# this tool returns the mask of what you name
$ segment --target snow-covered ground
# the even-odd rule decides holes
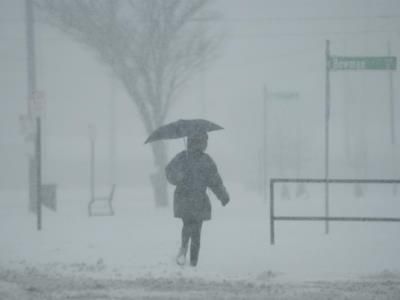
[[[276,245],[269,245],[269,207],[257,193],[245,190],[240,186],[228,184],[232,200],[225,208],[212,196],[213,219],[203,225],[199,267],[177,267],[174,261],[179,245],[181,221],[173,218],[171,208],[155,209],[152,200],[152,192],[148,187],[128,189],[117,187],[113,204],[115,212],[114,217],[88,217],[89,190],[59,189],[58,194],[58,211],[52,212],[43,208],[43,230],[36,231],[36,216],[28,212],[27,192],[0,190],[0,299],[232,299],[400,299],[400,223],[331,223],[331,234],[325,235],[323,222],[276,222]],[[364,198],[354,198],[351,188],[332,188],[331,211],[332,216],[361,216],[400,217],[400,201],[389,187],[369,186]],[[280,199],[280,187],[277,186],[276,215],[322,215],[324,208],[322,187],[308,186],[308,196],[294,197],[295,186],[291,186],[291,199]],[[97,191],[98,195],[108,194],[106,187]]]

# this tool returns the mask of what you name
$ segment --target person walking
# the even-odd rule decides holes
[[[211,220],[211,204],[207,192],[207,187],[211,190],[221,202],[224,207],[230,200],[229,195],[224,185],[215,163],[211,157],[205,153],[208,143],[208,136],[206,132],[198,132],[187,137],[187,149],[177,154],[168,164],[165,169],[167,181],[175,187],[173,206],[174,217],[182,219],[183,223],[181,235],[181,245],[176,260],[177,264],[182,265],[186,264],[186,256],[188,251],[189,241],[190,243],[190,265],[195,267],[198,262],[200,248],[201,232],[203,221]]]

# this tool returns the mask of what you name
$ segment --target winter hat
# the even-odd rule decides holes
[[[187,146],[188,150],[200,150],[204,151],[206,146],[207,146],[208,136],[209,135],[205,132],[200,132],[198,133],[197,133],[188,137],[187,142]]]

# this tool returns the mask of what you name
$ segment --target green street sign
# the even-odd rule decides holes
[[[331,56],[328,60],[328,69],[332,71],[357,70],[397,70],[397,58],[393,56],[371,57],[361,57],[339,56]]]

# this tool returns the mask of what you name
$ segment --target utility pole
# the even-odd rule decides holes
[[[29,163],[33,165],[35,171],[33,176],[30,180],[35,180],[35,195],[30,191],[32,196],[36,199],[37,228],[40,231],[42,227],[41,195],[41,119],[39,109],[40,105],[37,102],[36,78],[35,44],[34,10],[33,1],[31,0],[25,0],[26,18],[26,36],[27,58],[27,71],[28,91],[28,95],[27,99],[28,103],[28,117],[31,119],[35,118],[35,125],[36,129],[35,138],[35,155],[29,159]],[[30,184],[30,190],[32,187]]]
[[[32,118],[32,107],[31,100],[33,96],[36,91],[36,74],[35,51],[35,38],[34,17],[33,4],[32,0],[25,0],[26,19],[26,36],[27,58],[27,81],[28,85],[27,106],[27,112],[28,116]]]
[[[110,88],[109,111],[109,179],[111,185],[116,183],[116,149],[117,145],[116,132],[116,117],[115,119],[116,111],[116,81],[113,72],[110,79]],[[109,6],[109,14],[110,38],[112,42],[114,38],[116,18],[116,5],[119,5],[113,0],[109,0],[108,4]],[[113,58],[113,65],[116,58]]]

